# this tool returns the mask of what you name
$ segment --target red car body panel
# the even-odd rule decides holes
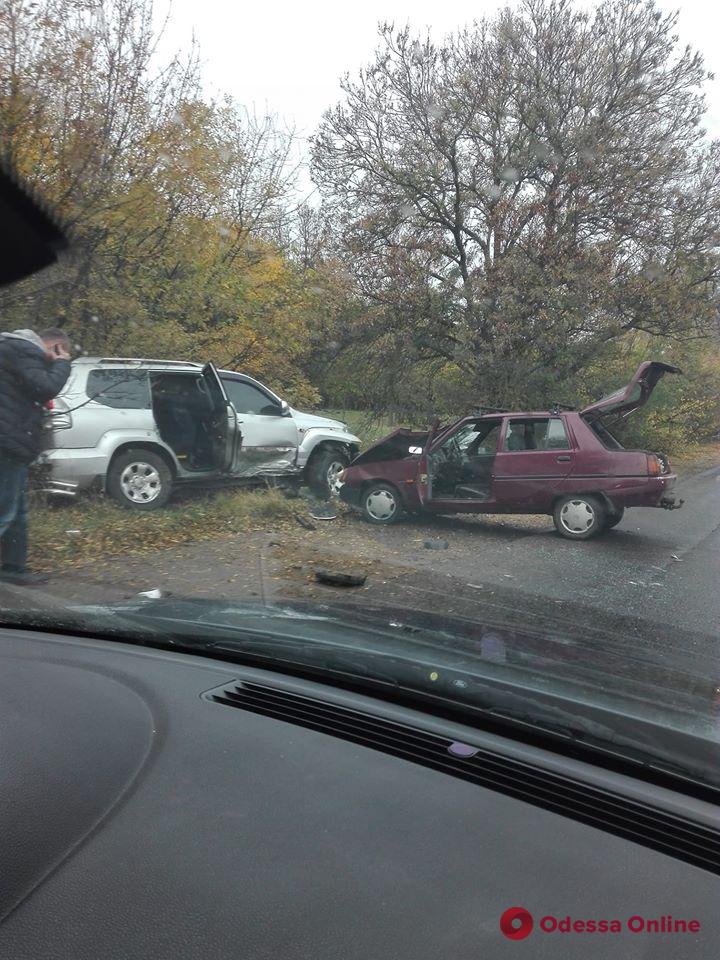
[[[438,513],[551,513],[559,496],[571,494],[597,494],[611,510],[639,506],[655,507],[672,504],[676,476],[668,471],[653,473],[654,456],[644,451],[608,447],[593,428],[609,414],[616,419],[643,405],[664,372],[679,372],[670,365],[647,362],[641,365],[628,386],[579,412],[558,410],[465,416],[440,432],[398,430],[363,453],[345,470],[341,498],[356,507],[367,484],[385,482],[398,489],[404,506],[409,511],[425,510]],[[467,495],[468,487],[458,486],[463,496],[432,493],[430,473],[433,455],[468,425],[501,425],[495,449],[473,459],[486,470],[487,490],[483,496]],[[522,431],[529,422],[555,420],[558,434],[566,433],[557,449],[508,449],[513,424]]]

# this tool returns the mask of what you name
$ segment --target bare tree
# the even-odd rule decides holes
[[[602,345],[634,329],[671,337],[702,336],[717,313],[715,290],[719,269],[720,168],[717,144],[709,144],[702,129],[704,68],[700,55],[678,45],[675,15],[666,15],[644,0],[605,1],[591,14],[563,0],[527,0],[436,45],[405,30],[381,27],[381,45],[371,65],[343,83],[344,101],[327,113],[313,146],[313,175],[332,214],[348,262],[369,301],[383,307],[377,329],[384,339],[393,334],[398,349],[413,359],[448,358],[475,377],[479,396],[533,396],[550,381],[580,369]]]

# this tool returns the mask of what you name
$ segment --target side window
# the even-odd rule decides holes
[[[569,444],[564,421],[560,418],[549,418],[545,442],[545,449],[555,450],[560,449],[569,449]]]
[[[126,409],[147,409],[151,407],[148,371],[128,370],[116,370],[96,369],[89,372],[85,391],[88,398],[93,398],[95,402],[111,407]]]
[[[568,449],[569,445],[564,424],[562,418],[535,418],[524,420],[510,419],[505,437],[504,450],[508,452],[519,451],[523,452],[564,449]]]
[[[501,426],[501,422],[497,422],[490,425],[485,425],[481,428],[480,435],[475,445],[475,455],[494,455],[497,449]]]
[[[267,395],[252,385],[240,380],[230,379],[223,379],[223,385],[230,401],[238,413],[262,415],[280,415],[281,411],[279,406]]]
[[[497,421],[488,423],[484,422],[466,424],[453,434],[441,445],[439,449],[458,454],[464,459],[495,454],[499,437],[501,422]]]

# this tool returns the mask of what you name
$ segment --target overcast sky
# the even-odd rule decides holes
[[[325,109],[340,99],[338,79],[345,72],[353,73],[370,59],[377,42],[377,23],[382,20],[429,30],[436,39],[504,5],[493,0],[356,0],[293,0],[172,0],[170,20],[163,46],[167,50],[187,48],[193,35],[199,43],[207,94],[227,92],[244,105],[261,113],[270,110],[307,137],[318,125]],[[680,39],[701,50],[708,69],[714,71],[717,79],[707,86],[711,116],[707,127],[720,137],[720,17],[717,0],[685,0],[680,6]],[[676,9],[679,4],[663,2],[663,9]],[[162,0],[157,0],[158,10],[164,9]]]

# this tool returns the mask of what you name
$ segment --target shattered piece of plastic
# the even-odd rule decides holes
[[[298,524],[300,524],[304,529],[311,530],[315,530],[317,529],[315,525],[312,521],[308,520],[299,514],[295,514],[295,518]]]
[[[137,596],[149,599],[158,599],[162,597],[162,593],[159,588],[155,588],[147,591],[138,592]]]
[[[316,520],[332,520],[337,519],[337,512],[327,503],[313,505],[310,510],[310,516]]]
[[[681,558],[674,554],[671,554],[671,559],[672,559],[677,562],[683,562]]]
[[[343,573],[335,573],[320,569],[315,571],[315,578],[317,582],[332,586],[353,587],[363,586],[367,579],[367,575],[359,575]]]
[[[434,550],[441,550],[448,549],[449,545],[449,541],[440,539],[438,540],[425,540],[424,545],[425,549]]]

